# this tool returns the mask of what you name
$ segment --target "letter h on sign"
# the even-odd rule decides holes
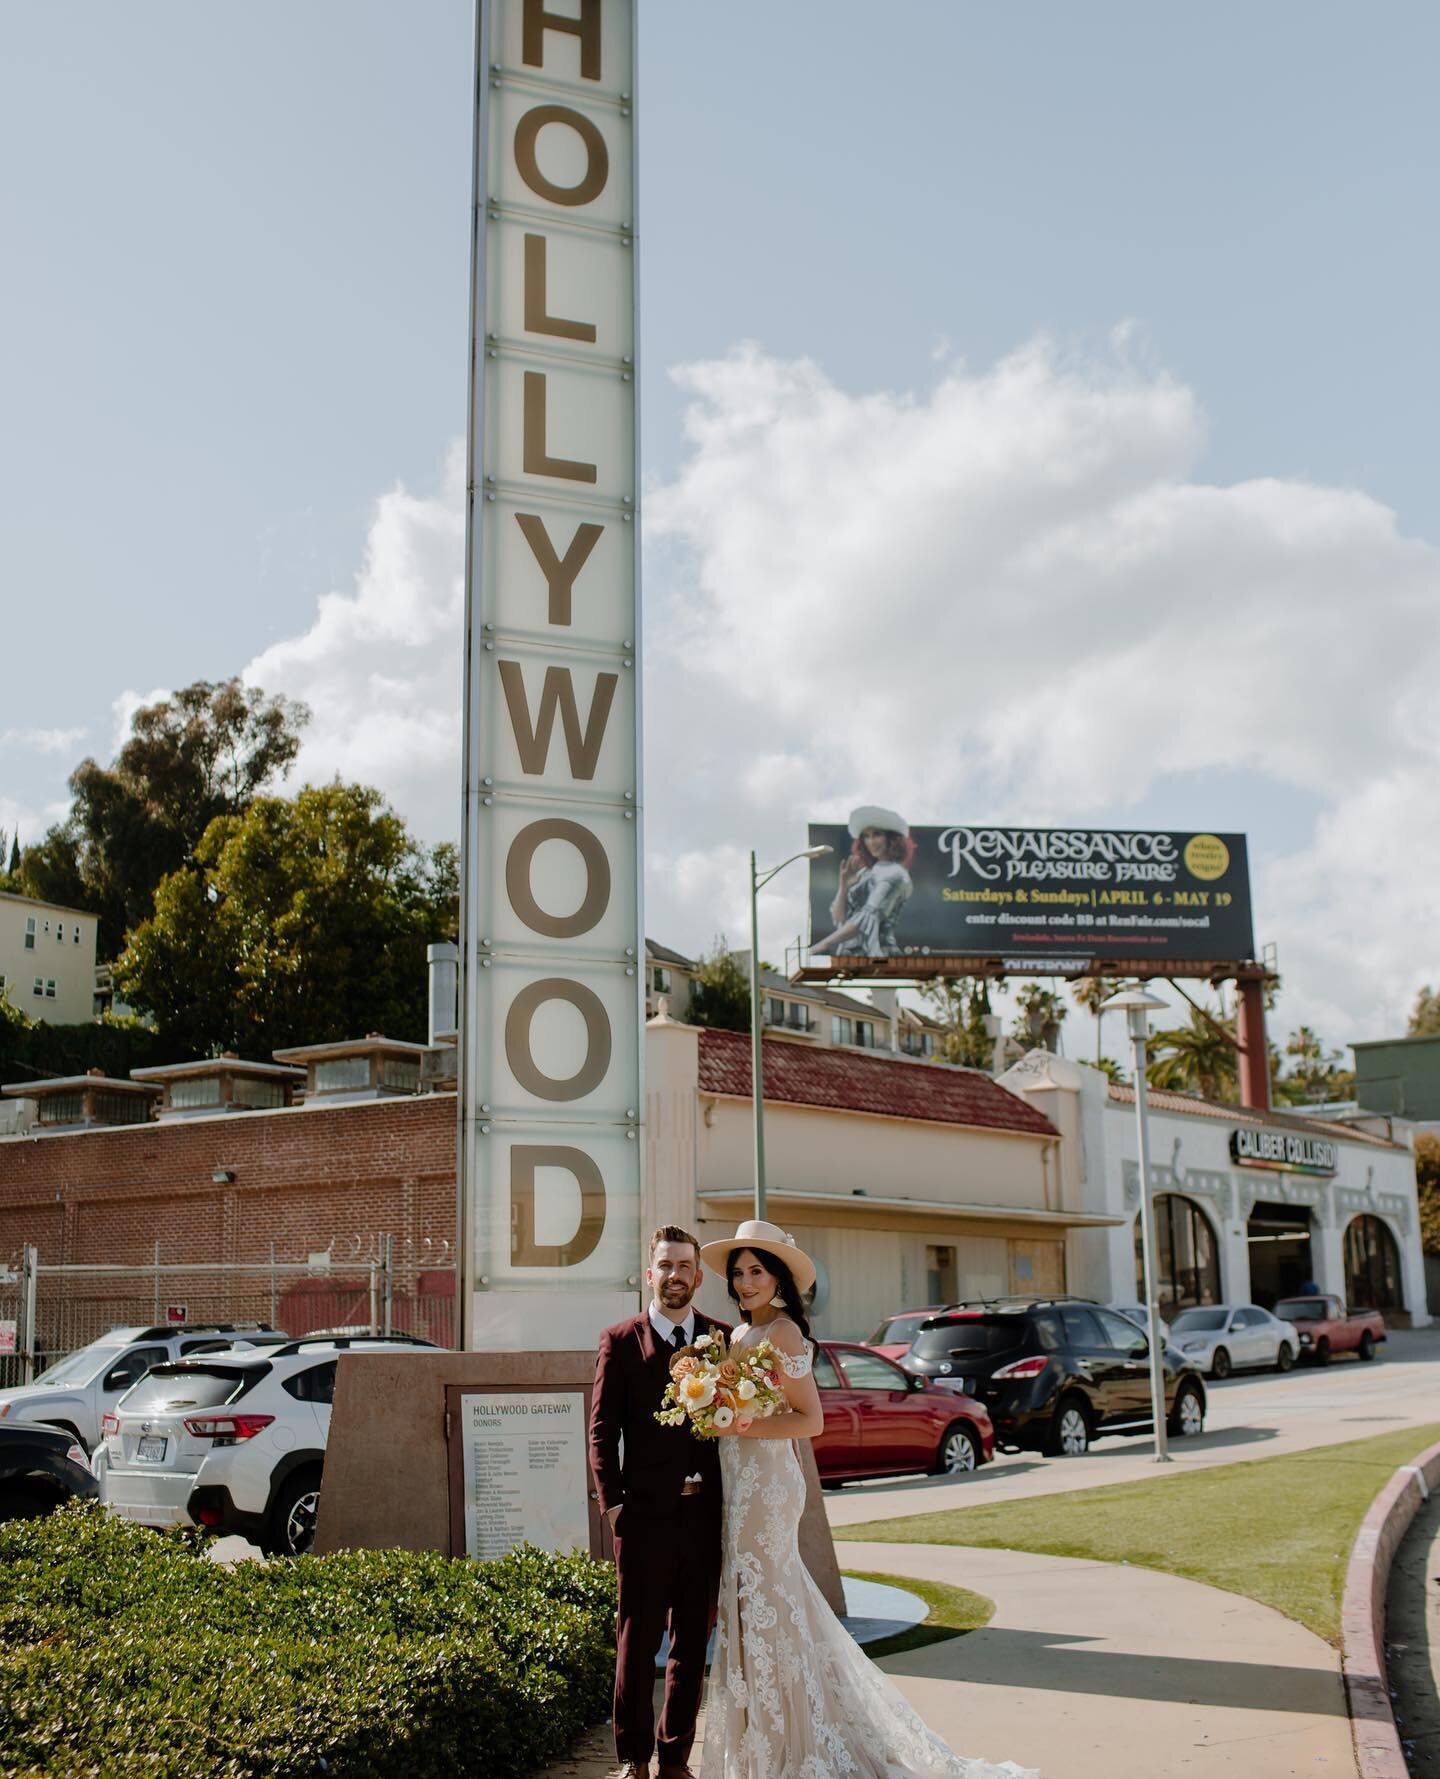
[[[467,572],[459,1173],[461,1344],[467,1347],[589,1347],[597,1327],[635,1307],[638,1269],[643,951],[640,880],[634,148],[635,0],[480,0],[477,28],[476,164]]]

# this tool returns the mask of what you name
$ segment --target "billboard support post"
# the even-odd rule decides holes
[[[1154,1456],[1157,1463],[1168,1462],[1164,1380],[1164,1349],[1159,1314],[1152,1183],[1149,1155],[1146,1079],[1149,1010],[1165,1008],[1163,1001],[1139,988],[1113,996],[1102,1005],[1108,1010],[1125,1010],[1132,1044],[1135,1081],[1143,1280],[1146,1302],[1150,1390],[1154,1437]]]
[[[1236,1042],[1238,1051],[1240,1098],[1242,1106],[1268,1112],[1271,1104],[1268,1046],[1266,1033],[1263,980],[1243,977],[1236,982]]]

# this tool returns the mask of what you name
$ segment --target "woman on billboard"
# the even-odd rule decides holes
[[[874,956],[899,955],[904,951],[896,936],[896,921],[914,889],[909,870],[916,849],[906,821],[895,812],[878,806],[861,806],[850,813],[848,828],[855,845],[841,864],[838,890],[829,912],[837,926],[826,937],[812,942],[811,950],[833,956]]]

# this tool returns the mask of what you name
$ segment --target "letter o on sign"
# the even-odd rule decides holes
[[[507,1015],[505,1025],[505,1050],[507,1062],[518,1083],[531,1094],[550,1101],[568,1101],[579,1099],[599,1085],[608,1071],[612,1048],[611,1026],[603,1004],[593,991],[573,980],[555,977],[540,979],[526,985],[517,995]],[[579,1011],[585,1023],[587,1042],[585,1062],[573,1077],[558,1079],[544,1073],[535,1062],[530,1045],[530,1028],[539,1007],[552,1000],[565,1000]]]
[[[555,817],[530,823],[517,834],[506,856],[505,877],[508,898],[516,914],[531,930],[554,939],[574,938],[595,928],[609,905],[611,882],[609,862],[602,843],[592,831],[575,822]],[[587,871],[586,891],[578,908],[570,915],[552,915],[540,906],[533,893],[531,878],[534,854],[543,843],[552,840],[563,841],[573,846],[581,856]]]
[[[526,184],[538,195],[550,202],[564,207],[578,207],[592,202],[604,190],[608,177],[608,150],[600,130],[590,119],[572,108],[556,105],[540,105],[532,108],[522,116],[516,128],[514,146],[517,167]],[[567,187],[554,184],[540,170],[537,155],[538,133],[547,125],[563,125],[575,131],[583,143],[587,158],[585,174],[577,184]]]

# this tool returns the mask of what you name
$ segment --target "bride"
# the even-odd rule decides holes
[[[885,1675],[869,1661],[832,1613],[799,1557],[798,1530],[807,1489],[792,1441],[820,1433],[825,1418],[811,1369],[813,1348],[800,1294],[815,1282],[815,1265],[776,1225],[743,1222],[732,1239],[708,1243],[700,1251],[705,1267],[724,1274],[741,1316],[730,1343],[740,1347],[768,1339],[778,1359],[789,1410],[746,1423],[734,1423],[719,1436],[723,1492],[723,1562],[716,1641],[707,1696],[701,1779],[1036,1779],[1033,1770],[960,1757],[928,1729]]]

